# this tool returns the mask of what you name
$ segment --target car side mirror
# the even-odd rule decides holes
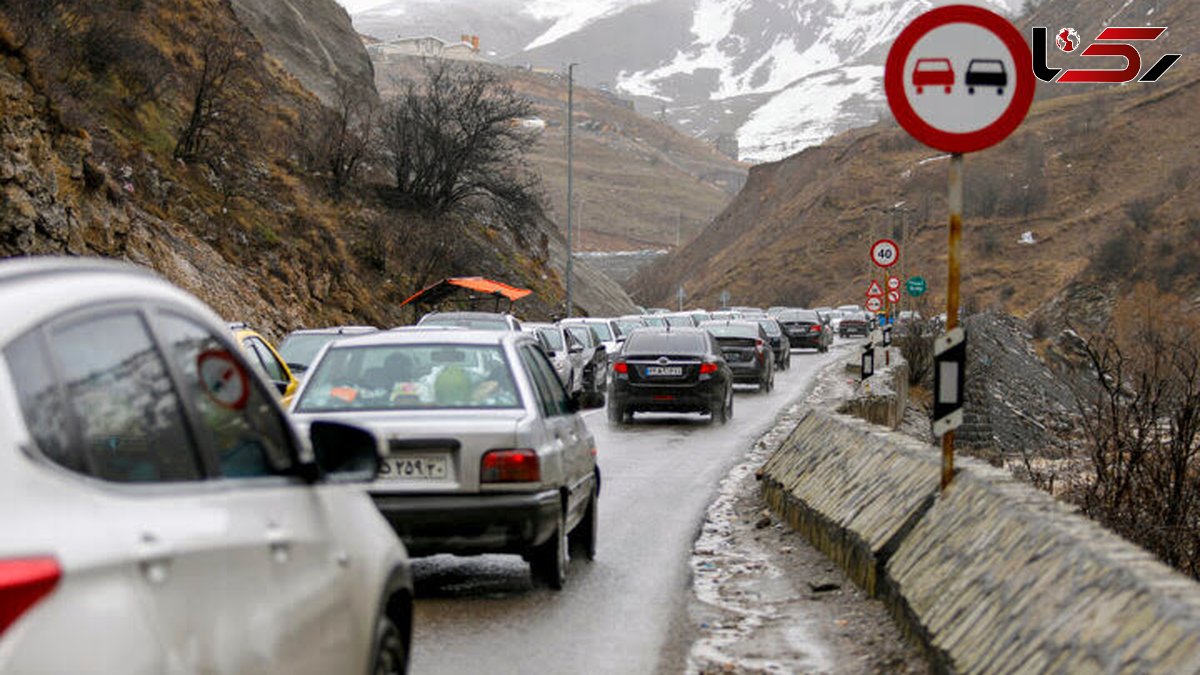
[[[580,412],[581,408],[581,404],[579,396],[569,396],[568,399],[568,404],[567,406],[569,413],[576,413]]]
[[[280,396],[286,395],[289,384],[289,382],[283,381],[272,381]]]
[[[315,464],[320,474],[332,482],[368,482],[376,478],[381,464],[381,452],[379,438],[370,431],[360,427],[332,421],[314,421],[310,426],[309,433]]]

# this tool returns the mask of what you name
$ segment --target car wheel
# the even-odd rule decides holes
[[[610,423],[616,425],[623,424],[625,412],[624,407],[614,398],[608,406],[608,418]]]
[[[563,513],[559,508],[555,528],[550,538],[545,542],[535,548],[530,556],[531,573],[534,580],[554,590],[560,590],[565,586],[567,561],[567,550],[568,546]]]
[[[392,620],[381,611],[372,654],[372,662],[373,666],[371,672],[375,675],[403,675],[407,670],[406,654],[403,640],[398,628]]]
[[[598,500],[598,493],[594,484],[591,491],[587,509],[583,518],[572,532],[568,535],[570,555],[571,559],[580,558],[594,562],[596,555],[598,524],[597,516]]]
[[[594,393],[593,396],[593,405],[598,408],[606,405],[606,396],[605,392],[601,390]]]

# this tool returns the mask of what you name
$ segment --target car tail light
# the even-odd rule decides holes
[[[61,576],[61,569],[55,558],[42,557],[11,560],[0,560],[0,635],[29,609],[53,591]]]
[[[811,327],[811,332],[820,332],[822,328],[818,325],[814,325],[812,326]]]
[[[615,373],[622,374],[628,374],[628,366],[627,362],[623,361],[616,361],[613,365],[613,369]]]
[[[480,483],[533,482],[540,481],[540,469],[538,456],[533,449],[497,449],[486,452],[481,460]]]
[[[705,362],[700,365],[699,372],[701,375],[714,373],[718,371],[718,367],[717,363],[711,362]]]

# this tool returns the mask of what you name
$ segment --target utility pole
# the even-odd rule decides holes
[[[573,272],[573,248],[572,225],[573,193],[573,70],[577,63],[573,62],[568,64],[568,108],[567,131],[567,212],[567,254],[565,275],[566,279],[566,308],[565,315],[569,318],[573,316],[572,276]]]
[[[675,249],[677,252],[680,247],[680,240],[681,218],[681,210],[677,208],[676,216]]]

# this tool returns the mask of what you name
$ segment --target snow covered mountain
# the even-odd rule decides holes
[[[497,61],[562,69],[567,62],[579,62],[576,72],[584,84],[609,87],[636,100],[643,112],[660,115],[694,136],[714,139],[722,135],[737,137],[740,158],[751,161],[775,161],[849,128],[873,122],[885,108],[881,80],[887,48],[904,25],[916,15],[946,0],[343,0],[348,3],[380,2],[368,9],[350,12],[359,31],[383,38],[427,33],[453,39],[464,33],[481,35],[484,51]],[[1010,14],[1020,0],[995,0],[989,6]]]

